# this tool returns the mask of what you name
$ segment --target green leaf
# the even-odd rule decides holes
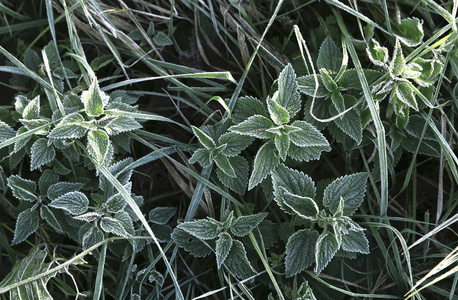
[[[313,75],[308,75],[297,78],[298,86],[300,92],[312,97],[314,96],[316,85],[315,79]],[[330,94],[326,88],[325,87],[322,81],[321,75],[317,75],[318,84],[318,88],[316,92],[316,98],[319,98],[328,97]]]
[[[73,215],[79,215],[84,213],[88,210],[89,201],[85,194],[77,191],[67,192],[69,193],[64,194],[56,199],[51,201],[49,205],[51,207],[64,210],[68,212]]]
[[[83,122],[85,122],[84,118],[78,113],[74,113],[68,115],[63,118],[61,122],[59,122],[57,126],[49,133],[48,138],[61,139],[66,139],[79,138],[83,137],[86,133],[88,129],[84,125],[83,127]]]
[[[418,111],[418,107],[413,88],[412,83],[408,82],[401,81],[396,84],[394,90],[398,99],[409,106],[417,111]]]
[[[229,157],[229,161],[233,167],[235,173],[235,177],[229,176],[225,173],[219,168],[216,170],[218,178],[224,185],[233,191],[241,195],[245,193],[247,187],[249,170],[249,166],[247,161],[245,158],[238,156],[234,157]]]
[[[220,232],[217,222],[213,222],[207,219],[203,219],[198,221],[186,222],[178,225],[177,228],[181,229],[198,238],[202,240],[207,240],[216,238]]]
[[[37,96],[27,104],[23,110],[22,114],[22,118],[27,120],[38,119],[39,119],[40,109],[40,96]]]
[[[32,130],[40,127],[44,127],[34,133],[36,135],[47,135],[50,129],[50,121],[47,119],[33,119],[31,120],[21,119],[19,120],[28,130]]]
[[[97,227],[89,225],[90,229],[86,231],[85,232],[82,238],[82,245],[83,249],[87,249],[100,242],[104,239],[104,234],[102,230]]]
[[[404,70],[402,75],[406,78],[411,79],[417,78],[421,76],[422,74],[423,68],[417,63],[411,63],[407,64],[405,69]]]
[[[177,208],[173,207],[156,207],[149,212],[149,220],[154,223],[157,224],[164,225],[175,215]]]
[[[332,93],[338,89],[337,83],[334,80],[328,73],[326,69],[320,69],[320,72],[322,80],[323,85],[324,85],[328,92]]]
[[[350,69],[345,71],[339,79],[337,83],[338,83],[339,89],[340,91],[350,89],[355,89],[360,90],[362,89],[360,81],[356,70],[354,69]],[[363,71],[369,85],[373,83],[382,76],[382,73],[378,71],[370,69],[364,69]]]
[[[49,169],[45,169],[39,179],[38,184],[40,192],[42,195],[46,195],[49,187],[59,181],[59,177],[57,173]]]
[[[216,254],[217,266],[219,270],[226,259],[229,254],[230,251],[233,243],[233,241],[231,237],[228,233],[224,232],[220,234],[218,239],[216,243],[216,250],[215,248]]]
[[[226,145],[225,149],[220,153],[228,157],[233,157],[238,155],[243,150],[249,146],[253,142],[253,138],[249,136],[243,135],[238,134],[234,132],[228,132],[222,135],[221,135],[218,141],[220,145]]]
[[[106,131],[110,136],[114,136],[119,134],[123,132],[128,132],[136,130],[142,128],[142,125],[135,120],[134,118],[130,117],[121,116],[117,116],[113,118],[112,118],[109,123],[104,126],[104,128]]]
[[[149,24],[149,26],[147,32],[147,33],[149,36],[153,36],[155,32],[155,26],[153,21],[152,20]]]
[[[200,129],[194,126],[192,126],[192,129],[194,133],[198,139],[201,144],[207,149],[212,149],[216,147],[216,145],[212,138]]]
[[[342,242],[341,246],[343,250],[350,252],[356,252],[364,254],[369,254],[369,243],[363,231],[350,231],[346,234],[342,235]]]
[[[345,103],[344,98],[341,92],[340,91],[336,91],[332,93],[331,98],[332,103],[337,113],[342,113],[344,110],[345,112]]]
[[[121,194],[117,193],[109,198],[107,201],[102,204],[102,207],[106,209],[108,212],[115,213],[124,209],[127,205],[126,201],[124,199]]]
[[[115,219],[120,222],[126,233],[127,231],[127,236],[130,236],[134,234],[134,228],[132,219],[128,213],[124,211],[119,211],[114,215],[114,219]],[[171,229],[170,232],[168,234],[168,239],[170,239],[170,237]]]
[[[22,117],[25,108],[28,104],[30,101],[28,98],[23,95],[17,95],[15,98],[15,109]]]
[[[316,220],[319,212],[319,208],[315,202],[312,198],[296,195],[288,192],[284,187],[280,187],[281,192],[280,192],[283,203],[287,206],[297,215],[304,219],[311,220]]]
[[[43,204],[40,208],[40,217],[48,223],[55,231],[59,233],[63,233],[63,230],[60,223],[56,217],[53,211],[48,207],[44,205]]]
[[[292,66],[289,63],[283,70],[280,74],[278,80],[278,96],[275,100],[282,108],[286,109],[289,114],[289,117],[293,118],[301,108],[300,94],[298,92],[298,84],[296,81],[296,75]],[[284,118],[282,113],[282,119]]]
[[[443,65],[443,63],[436,59],[424,59],[420,57],[414,60],[413,62],[421,66],[422,69],[421,76],[413,79],[416,83],[423,87],[429,87],[433,85],[437,80]]]
[[[16,134],[16,133],[9,125],[4,122],[0,120],[0,142],[2,142],[9,139],[14,137]]]
[[[154,35],[153,40],[153,41],[156,45],[161,46],[166,46],[173,45],[173,41],[163,32],[161,31],[159,31]]]
[[[36,190],[36,183],[30,180],[24,179],[16,175],[12,175],[7,179],[8,185],[12,190],[13,195],[19,200],[33,202],[37,200],[37,196],[34,194]]]
[[[237,240],[233,240],[233,244],[228,255],[227,256],[224,264],[233,275],[238,278],[242,279],[250,277],[256,274],[256,272],[251,265],[247,257],[245,249],[242,243]]]
[[[272,174],[272,180],[275,192],[279,191],[280,187],[282,187],[287,191],[292,194],[298,195],[304,197],[315,198],[315,191],[316,191],[313,180],[307,175],[302,172],[289,168],[282,164],[275,169],[275,170]]]
[[[38,168],[54,160],[55,156],[55,150],[52,144],[48,144],[48,140],[43,138],[40,138],[32,145],[31,150],[31,159],[30,166],[31,170],[37,169]]]
[[[204,257],[208,255],[212,252],[212,248],[197,238],[183,230],[175,229],[173,233],[172,232],[172,237],[176,244],[180,247],[189,252],[196,257]]]
[[[392,60],[390,63],[389,68],[392,77],[396,77],[402,74],[405,68],[406,64],[405,58],[404,57],[402,53],[402,49],[400,44],[399,39],[396,39],[396,42]]]
[[[232,126],[228,129],[229,131],[262,139],[270,138],[274,135],[272,133],[265,131],[268,129],[274,127],[274,123],[266,117],[259,115],[253,115],[243,122],[236,125]]]
[[[343,58],[343,54],[337,47],[332,39],[327,36],[321,45],[318,55],[317,64],[318,70],[323,68],[328,71],[330,75],[336,75],[339,71],[341,67]]]
[[[14,143],[14,152],[17,152],[27,145],[27,143],[31,140],[32,136],[28,136],[28,137],[23,138],[18,141]],[[20,127],[16,133],[16,136],[18,136],[28,131],[28,129],[24,126],[22,127]]]
[[[47,196],[50,200],[54,200],[61,196],[62,195],[70,192],[79,191],[84,185],[83,183],[77,182],[60,182],[53,184],[48,188],[47,192]]]
[[[289,135],[285,134],[280,134],[282,135],[276,135],[274,140],[276,148],[278,152],[280,157],[283,161],[285,160],[288,153],[289,148],[290,144],[290,139]]]
[[[405,45],[409,47],[414,47],[420,45],[423,39],[424,33],[422,23],[419,19],[414,17],[415,18],[410,18],[402,19],[398,25],[393,27],[393,32],[398,39]]]
[[[319,234],[316,230],[300,230],[291,236],[290,236],[287,243],[286,248],[285,269],[287,278],[297,274],[312,265],[315,260],[315,249]]]
[[[87,135],[87,149],[89,153],[95,159],[97,163],[102,164],[106,159],[108,155],[110,142],[109,138],[106,132],[102,130],[90,130]]]
[[[316,243],[315,254],[315,262],[316,260],[315,272],[318,276],[324,268],[325,268],[337,252],[339,248],[339,244],[337,239],[335,235],[330,232],[323,232],[318,238]]]
[[[212,154],[211,150],[203,148],[199,149],[197,149],[193,154],[191,158],[189,159],[189,163],[193,164],[197,162],[203,167],[207,167],[211,165],[212,161],[211,154],[212,156]]]
[[[379,42],[373,39],[372,38],[368,45],[368,48],[366,48],[366,51],[372,63],[375,65],[383,67],[388,61],[389,56],[387,47],[380,46]]]
[[[260,183],[278,166],[280,162],[279,158],[275,152],[275,145],[271,142],[267,142],[260,148],[256,155],[253,166],[253,170],[251,176],[249,180],[248,190],[250,190]]]
[[[31,208],[25,210],[19,214],[16,221],[16,225],[14,235],[12,242],[12,246],[18,244],[22,242],[29,236],[37,230],[39,225],[39,218],[38,213],[35,209]]]
[[[234,178],[236,177],[236,174],[234,169],[230,162],[229,158],[223,155],[218,155],[214,157],[214,160],[218,167],[227,175]]]
[[[130,236],[129,232],[126,230],[122,222],[121,221],[111,217],[103,217],[100,222],[100,228],[104,231],[108,233],[112,233],[119,236],[126,237]]]
[[[350,110],[341,117],[334,120],[335,124],[344,132],[350,137],[354,140],[355,140],[358,145],[361,143],[363,134],[363,130],[361,122],[361,118],[355,110]]]
[[[300,147],[318,146],[322,146],[329,147],[329,144],[325,137],[311,124],[304,121],[296,121],[291,125],[301,129],[300,131],[296,131],[289,134],[292,143]]]
[[[254,228],[258,226],[261,222],[267,215],[267,213],[260,213],[256,214],[247,216],[242,216],[235,219],[232,223],[230,230],[233,234],[239,237],[242,237],[246,235],[251,232]]]
[[[287,123],[289,123],[290,119],[288,111],[283,107],[278,104],[274,99],[278,99],[278,92],[276,92],[272,98],[268,97],[266,101],[270,117],[274,122],[275,124],[280,125]]]
[[[246,120],[250,117],[254,115],[260,115],[265,117],[269,117],[266,109],[260,100],[250,96],[244,96],[246,97],[241,97],[237,99],[232,119],[234,123],[238,123],[242,122]]]
[[[83,103],[86,114],[90,117],[95,117],[100,116],[102,113],[103,115],[105,103],[108,102],[108,97],[99,88],[97,80],[94,78],[88,90],[84,91],[81,96],[81,100]]]
[[[81,215],[76,216],[72,217],[77,220],[83,221],[89,223],[93,222],[103,216],[103,214],[99,212],[91,211],[93,212],[88,212]]]
[[[341,177],[340,177],[335,180],[327,186],[324,192],[323,203],[325,206],[329,208],[332,213],[335,213],[339,205],[341,196],[344,200],[344,215],[348,216],[349,215],[353,214],[363,201],[366,188],[366,184],[368,176],[368,173],[357,173]]]

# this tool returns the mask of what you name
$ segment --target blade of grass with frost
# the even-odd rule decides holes
[[[436,13],[440,15],[452,25],[452,29],[456,34],[457,30],[457,29],[454,17],[445,9],[435,2],[436,1],[430,0],[421,0],[433,9]]]
[[[428,239],[432,236],[436,234],[442,230],[449,227],[450,226],[457,221],[458,221],[458,214],[456,214],[450,218],[439,225],[435,228],[424,235],[419,239],[413,243],[413,244],[408,247],[409,250],[419,244]]]
[[[165,117],[151,113],[143,112],[131,112],[123,111],[115,109],[111,110],[112,109],[107,109],[103,111],[106,115],[117,116],[122,116],[129,117],[137,119],[154,121],[158,121],[172,123],[177,125],[189,132],[191,132],[191,130],[186,126],[182,124]]]
[[[103,277],[105,266],[105,262],[107,247],[107,243],[106,243],[102,245],[102,248],[100,252],[98,265],[97,272],[96,280],[94,290],[93,300],[99,300],[101,296],[103,289]]]
[[[24,21],[30,20],[30,17],[23,15],[9,8],[2,3],[0,3],[0,10],[1,12],[14,18],[19,20]]]
[[[334,15],[336,16],[339,26],[345,37],[345,41],[354,64],[366,99],[376,130],[377,136],[377,146],[379,154],[381,188],[380,211],[380,216],[386,216],[388,205],[388,166],[386,148],[385,131],[382,123],[369,87],[357,54],[346,27],[339,12],[333,9]]]
[[[41,19],[39,20],[29,21],[27,22],[5,26],[0,27],[0,34],[10,34],[17,31],[21,31],[32,28],[36,28],[41,26],[46,25],[47,21],[45,19]]]
[[[48,58],[46,53],[45,50],[42,50],[42,54],[43,60],[45,67],[52,89],[52,94],[48,96],[48,100],[50,104],[51,110],[56,111],[58,107],[60,112],[61,112],[62,116],[65,116],[65,111],[62,102],[54,85],[54,84],[51,73],[51,69],[50,67]],[[60,62],[60,57],[58,54],[59,60]],[[46,91],[47,93],[48,95],[48,91]],[[57,47],[56,50],[57,52]],[[51,96],[53,95],[54,97]]]
[[[17,142],[27,138],[42,130],[51,125],[57,122],[56,120],[55,122],[51,122],[33,129],[27,131],[23,133],[11,138],[4,141],[0,143],[0,149],[1,149]]]

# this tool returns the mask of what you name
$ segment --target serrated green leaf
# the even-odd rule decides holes
[[[249,170],[249,166],[247,161],[244,157],[236,156],[234,157],[229,157],[229,161],[233,167],[235,173],[235,177],[231,177],[218,168],[216,170],[218,178],[224,185],[233,191],[241,195],[245,193],[247,187]]]
[[[323,85],[324,85],[328,92],[332,93],[338,89],[337,83],[334,80],[328,73],[326,69],[320,69],[320,72]]]
[[[104,107],[108,99],[103,98],[108,98],[99,88],[97,80],[94,78],[88,90],[84,91],[81,96],[81,100],[83,103],[86,114],[90,117],[96,117],[101,115],[104,111]]]
[[[424,59],[420,57],[416,58],[413,62],[421,66],[422,68],[421,76],[418,77],[413,79],[416,83],[423,87],[429,87],[433,85],[437,80],[443,64],[439,60],[435,59]]]
[[[33,99],[34,100],[29,101],[27,105],[24,108],[22,114],[22,118],[27,120],[38,119],[39,119],[40,109],[40,96],[38,96]]]
[[[253,166],[253,170],[251,176],[249,180],[248,190],[250,190],[254,187],[260,183],[278,166],[280,162],[279,158],[275,152],[275,145],[271,142],[267,142],[260,148],[256,155]]]
[[[104,239],[104,234],[102,230],[97,227],[93,226],[90,226],[90,229],[86,231],[85,232],[82,238],[82,245],[83,249],[87,249],[100,242]]]
[[[315,95],[316,84],[315,79],[313,75],[308,75],[297,78],[298,86],[300,92],[312,97]],[[316,92],[316,96],[314,97],[319,98],[328,97],[330,94],[326,88],[325,87],[322,81],[321,75],[317,75],[318,84],[318,88]]]
[[[298,91],[298,84],[296,80],[296,75],[292,66],[289,63],[282,71],[279,76],[278,81],[278,96],[275,100],[278,104],[288,112],[290,118],[294,117],[301,107],[300,95]],[[280,119],[284,119],[283,112]],[[282,123],[287,123],[286,121]]]
[[[361,122],[361,118],[355,110],[350,110],[341,117],[334,120],[335,124],[344,132],[350,137],[354,140],[355,140],[358,145],[361,143],[363,134],[363,130]]]
[[[289,148],[290,144],[290,140],[289,135],[285,134],[280,134],[282,135],[276,135],[274,140],[276,148],[279,154],[279,156],[283,161],[285,160],[288,153]]]
[[[266,101],[270,117],[276,125],[281,125],[289,122],[290,119],[288,111],[283,107],[278,104],[274,99],[278,99],[278,92],[276,92],[272,98],[268,97]]]
[[[242,243],[235,239],[228,255],[225,260],[224,264],[233,275],[238,278],[244,279],[252,276],[256,274],[256,272],[251,265],[247,257],[245,249]]]
[[[233,234],[239,237],[242,237],[246,235],[251,232],[254,228],[258,226],[267,215],[267,213],[260,213],[256,214],[247,216],[242,216],[235,219],[232,223],[230,230]]]
[[[77,220],[84,221],[90,223],[98,219],[103,216],[103,214],[98,212],[92,211],[93,212],[88,212],[81,215],[76,216],[72,217]]]
[[[322,146],[329,147],[329,144],[325,137],[311,124],[304,121],[296,121],[291,125],[302,129],[299,131],[293,132],[289,134],[292,143],[300,147],[318,146]]]
[[[232,118],[233,122],[237,124],[246,120],[250,117],[254,115],[259,115],[263,116],[267,118],[268,114],[266,109],[260,100],[250,96],[244,96],[246,97],[241,97],[237,99]]]
[[[153,40],[153,41],[156,45],[161,46],[166,46],[173,45],[173,41],[163,32],[161,31],[159,31],[154,35]]]
[[[128,236],[131,236],[134,232],[134,228],[132,219],[128,213],[124,211],[119,211],[114,215],[114,219],[115,219],[120,222]],[[170,234],[171,232],[170,230],[168,239],[170,238]]]
[[[0,120],[0,142],[2,142],[9,139],[14,137],[16,134],[16,133],[13,128],[12,128],[7,124],[4,122]]]
[[[12,175],[7,179],[8,185],[11,189],[14,196],[19,200],[33,202],[37,200],[37,196],[35,195],[36,187],[36,183],[30,180],[24,179],[16,175]]]
[[[28,130],[32,130],[40,127],[44,127],[39,130],[34,132],[35,135],[47,135],[51,127],[49,119],[35,119],[29,120],[23,119],[19,119],[19,120]]]
[[[39,222],[39,218],[38,213],[35,209],[31,208],[25,210],[19,214],[16,221],[16,225],[14,235],[12,242],[12,246],[18,244],[24,241],[24,240],[38,229]]]
[[[409,121],[409,107],[405,104],[399,101],[395,106],[396,122],[396,126],[401,129],[404,129],[407,125]]]
[[[39,190],[42,195],[46,195],[49,187],[59,181],[59,177],[57,173],[49,169],[45,169],[47,170],[44,170],[38,182]]]
[[[124,237],[128,237],[130,235],[129,234],[124,227],[122,223],[118,220],[114,218],[108,217],[103,217],[100,221],[100,228],[104,231],[108,233],[112,233],[116,235]]]
[[[224,232],[220,234],[218,239],[216,243],[216,250],[215,248],[216,254],[217,266],[219,270],[229,254],[230,251],[232,246],[233,241],[231,237],[228,233]]]
[[[332,93],[331,98],[332,103],[337,113],[342,113],[344,110],[345,112],[345,103],[344,98],[341,92],[340,91],[336,91]]]
[[[90,130],[87,135],[87,150],[99,164],[103,163],[106,159],[108,155],[110,142],[109,138],[106,132],[102,130]]]
[[[230,162],[229,158],[223,155],[218,155],[214,157],[214,160],[217,166],[227,175],[234,178],[236,177],[236,174],[234,169]]]
[[[60,123],[49,133],[48,137],[56,139],[64,139],[79,138],[83,137],[86,133],[88,129],[83,125],[84,119],[79,113],[74,113],[64,117]]]
[[[198,238],[202,240],[207,240],[216,238],[220,232],[217,223],[211,221],[207,219],[203,219],[198,221],[186,222],[178,225],[177,228],[181,229]]]
[[[323,68],[327,70],[331,75],[336,75],[339,71],[341,67],[342,63],[343,57],[342,51],[339,50],[332,39],[327,36],[321,45],[318,55],[317,64],[318,70]]]
[[[73,215],[79,215],[84,213],[88,210],[89,201],[85,194],[77,191],[67,192],[69,193],[64,194],[56,199],[51,201],[52,202],[48,205],[54,208],[61,209],[66,211]]]
[[[337,252],[339,248],[339,244],[335,235],[330,232],[323,232],[318,238],[316,243],[315,254],[315,262],[316,260],[315,272],[318,276],[324,268],[325,268]]]
[[[232,126],[228,129],[229,131],[262,139],[270,138],[274,135],[272,133],[265,131],[268,129],[274,127],[274,123],[266,117],[259,115],[253,115],[243,122],[236,125]]]
[[[198,139],[201,144],[207,149],[212,149],[216,147],[216,145],[212,138],[200,129],[194,126],[192,126],[192,129],[194,133]]]
[[[160,224],[163,225],[167,223],[175,214],[177,209],[174,207],[156,207],[149,212],[149,221],[150,221],[156,224]]]
[[[120,116],[116,116],[105,125],[104,128],[110,136],[114,136],[119,134],[123,132],[128,132],[136,130],[142,128],[142,125],[133,118],[131,117]]]
[[[47,196],[50,200],[54,200],[63,195],[64,194],[71,192],[78,191],[84,186],[84,184],[79,182],[60,182],[53,184],[48,188],[47,192]]]
[[[54,160],[55,156],[55,150],[53,146],[52,145],[48,145],[48,140],[43,138],[40,138],[32,145],[31,150],[31,159],[30,166],[31,170],[37,169],[38,168]]]
[[[396,42],[392,60],[390,63],[389,68],[390,72],[393,77],[396,77],[402,74],[405,68],[406,64],[406,62],[402,52],[402,49],[400,44],[399,39],[396,39]]]
[[[189,163],[193,164],[197,162],[203,167],[207,167],[211,165],[212,161],[211,156],[212,153],[211,150],[203,148],[199,149],[197,149],[193,154],[191,158],[189,159]]]
[[[337,82],[340,90],[355,89],[360,90],[362,89],[360,81],[356,70],[354,69],[349,69],[344,72]],[[367,81],[370,86],[373,83],[382,76],[382,73],[378,71],[370,69],[364,69],[363,71]]]
[[[402,19],[398,25],[393,27],[393,32],[398,39],[405,45],[409,47],[413,47],[418,46],[422,42],[424,34],[422,23],[419,19],[414,17],[415,18],[410,18]]]
[[[417,78],[422,75],[423,68],[417,63],[408,63],[402,74],[405,78],[412,79]]]
[[[405,82],[401,81],[403,82],[398,82],[395,87],[394,90],[398,99],[409,106],[417,111],[418,111],[418,107],[413,88],[411,83],[409,82]]]
[[[228,132],[224,134],[219,138],[219,145],[226,145],[225,149],[220,153],[228,157],[233,157],[239,155],[241,151],[248,147],[252,143],[254,139],[252,137],[238,134],[234,132]]]
[[[52,210],[48,207],[44,205],[43,204],[40,208],[40,217],[48,223],[55,231],[59,233],[63,233],[63,230],[60,223],[57,219]]]
[[[22,117],[23,112],[25,108],[28,104],[30,101],[28,98],[23,95],[17,95],[15,98],[15,109]]]
[[[369,254],[369,243],[363,231],[350,231],[346,234],[342,235],[342,242],[341,246],[343,250],[350,252],[356,252],[364,254]]]
[[[339,205],[341,196],[344,200],[344,215],[348,216],[349,215],[353,214],[363,201],[366,188],[367,179],[369,174],[367,173],[356,173],[338,178],[327,186],[324,192],[323,203],[325,206],[329,208],[332,213],[335,213]]]
[[[315,196],[315,188],[313,180],[307,175],[302,172],[289,168],[282,164],[280,164],[275,170],[272,174],[272,179],[274,190],[277,192],[281,186],[282,187],[292,194],[299,195],[304,197],[308,197],[313,199]]]
[[[280,193],[282,198],[282,202],[287,206],[297,215],[304,219],[311,220],[316,220],[319,212],[319,208],[315,202],[312,198],[296,195],[289,192],[283,187],[278,187],[281,191]]]
[[[124,199],[121,194],[118,193],[112,196],[104,203],[102,205],[108,212],[115,213],[124,209],[127,205],[126,201]]]
[[[177,245],[189,252],[196,257],[204,257],[208,255],[212,252],[211,246],[208,246],[203,242],[197,238],[183,230],[175,229],[172,234],[172,238]]]
[[[315,260],[315,249],[317,240],[319,235],[317,231],[313,230],[300,230],[291,236],[290,236],[287,243],[286,248],[285,269],[287,278],[297,274],[312,265]]]
[[[369,58],[374,65],[380,66],[384,66],[388,61],[389,56],[387,47],[380,46],[379,42],[373,39],[372,38],[366,49],[367,55],[368,53]]]

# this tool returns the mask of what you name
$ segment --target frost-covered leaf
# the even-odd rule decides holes
[[[105,202],[102,205],[108,212],[115,213],[124,209],[127,205],[127,204],[122,195],[118,193],[112,196]]]
[[[388,61],[389,57],[388,50],[387,48],[380,45],[378,41],[377,41],[373,39],[369,42],[368,47],[369,48],[366,48],[367,55],[368,53],[369,58],[374,65],[380,66],[384,66]]]
[[[355,140],[358,145],[361,143],[363,134],[362,133],[363,130],[361,122],[361,118],[355,110],[350,110],[341,117],[334,120],[335,124],[344,132],[350,137],[354,140]]]
[[[79,215],[84,213],[88,210],[89,201],[85,194],[77,191],[67,193],[50,202],[49,206],[54,207],[52,208],[62,209],[68,212],[73,215]]]
[[[247,278],[252,276],[256,274],[256,272],[251,265],[247,257],[245,249],[242,243],[235,239],[228,255],[225,260],[224,264],[232,274],[238,278]]]
[[[193,164],[197,162],[203,167],[207,167],[211,165],[212,161],[211,156],[212,153],[211,150],[203,148],[200,148],[195,151],[189,160],[189,163]]]
[[[86,133],[88,129],[84,124],[85,120],[79,113],[74,113],[68,115],[64,117],[60,123],[49,133],[48,137],[56,139],[68,139],[79,138],[83,137]]]
[[[338,89],[338,85],[337,84],[334,80],[328,73],[326,69],[320,69],[321,79],[322,77],[322,82],[326,89],[331,93],[337,90]]]
[[[84,185],[83,183],[77,182],[60,182],[53,184],[48,188],[47,192],[47,196],[50,200],[54,200],[63,195],[64,194],[75,191],[79,191]]]
[[[364,254],[369,254],[369,243],[363,231],[350,231],[346,234],[342,235],[342,242],[341,246],[343,250],[350,252],[356,252]]]
[[[356,69],[347,69],[342,75],[337,82],[340,90],[354,89],[361,90],[361,84]],[[364,76],[365,76],[368,83],[370,85],[376,81],[376,80],[382,76],[382,73],[378,71],[370,69],[363,69]]]
[[[268,142],[263,145],[259,150],[256,155],[253,166],[253,170],[249,182],[248,190],[250,190],[254,187],[260,183],[277,167],[280,162],[279,158],[275,152],[275,146],[273,142]]]
[[[422,69],[421,76],[413,79],[416,83],[423,87],[429,87],[433,85],[437,80],[443,65],[443,63],[437,59],[424,59],[420,57],[414,60],[413,62],[421,66]]]
[[[159,31],[154,35],[153,40],[153,41],[156,45],[161,46],[166,46],[173,45],[173,41],[163,32],[161,31]]]
[[[37,196],[35,195],[36,187],[36,183],[30,180],[21,178],[17,175],[12,175],[7,179],[8,185],[11,189],[14,196],[19,200],[33,202],[37,200]]]
[[[327,36],[321,45],[318,55],[317,64],[318,70],[323,68],[327,70],[329,74],[334,75],[338,73],[340,69],[342,64],[343,56],[342,51],[339,50],[332,39]]]
[[[183,230],[175,229],[172,234],[172,238],[177,245],[189,252],[196,257],[204,257],[208,255],[212,252],[212,249],[203,242],[197,238]]]
[[[93,80],[88,90],[84,91],[81,96],[81,101],[83,102],[86,114],[91,117],[96,117],[101,115],[104,111],[104,107],[106,104],[108,96],[104,95],[106,94],[100,90],[96,79]]]
[[[258,226],[267,215],[267,213],[260,213],[256,214],[247,216],[242,216],[237,218],[233,221],[230,229],[233,234],[239,237],[242,237],[246,235],[251,232],[254,228]]]
[[[106,132],[102,130],[90,130],[87,135],[87,150],[99,164],[103,163],[107,156],[109,151],[110,140]]]
[[[340,91],[336,91],[332,93],[331,98],[332,103],[337,113],[342,113],[344,110],[345,112],[345,104],[344,97]]]
[[[9,139],[14,137],[16,134],[16,133],[13,128],[12,128],[7,124],[4,122],[0,120],[0,142],[2,142]]]
[[[45,169],[47,170],[44,170],[38,182],[39,190],[42,195],[46,195],[47,193],[48,188],[59,181],[59,177],[57,173],[49,169]]]
[[[121,221],[111,217],[103,217],[100,222],[100,228],[104,231],[108,233],[112,233],[116,235],[124,237],[128,237],[129,235],[128,231],[125,229]]]
[[[219,138],[219,145],[227,145],[224,149],[221,153],[221,154],[229,157],[233,157],[238,155],[243,150],[248,147],[252,143],[254,139],[252,137],[245,135],[241,135],[234,132],[228,132],[224,134]]]
[[[28,104],[30,101],[28,98],[23,95],[17,95],[15,98],[15,102],[14,107],[15,105],[15,110],[20,114],[22,115],[25,108]]]
[[[131,117],[120,116],[116,116],[105,125],[104,128],[110,136],[113,135],[117,135],[123,132],[127,132],[136,130],[142,128],[142,125],[133,118]]]
[[[192,126],[192,129],[194,133],[197,137],[200,143],[207,149],[212,149],[216,147],[216,145],[212,138],[200,129],[194,126]]]
[[[156,207],[149,212],[149,220],[154,223],[163,225],[167,223],[173,217],[176,212],[177,209],[174,207]]]
[[[219,270],[227,257],[231,249],[233,241],[231,237],[228,233],[224,232],[220,234],[218,239],[216,243],[216,254],[217,266]]]
[[[76,216],[72,217],[77,220],[84,221],[90,223],[98,219],[103,216],[103,214],[98,212],[92,211],[90,212],[88,212],[81,215]]]
[[[54,160],[55,156],[55,150],[52,144],[48,144],[48,140],[43,138],[41,138],[34,142],[34,143],[31,148],[31,156],[30,169],[33,170],[38,168]]]
[[[214,157],[214,160],[219,169],[220,169],[227,175],[234,178],[236,177],[236,174],[234,169],[230,162],[229,158],[223,155],[218,155]]]
[[[307,175],[299,171],[289,168],[282,164],[276,168],[276,169],[272,174],[272,179],[273,185],[275,192],[279,191],[280,187],[282,187],[287,191],[292,194],[298,195],[304,197],[308,197],[313,199],[315,196],[315,188],[314,183],[311,178]]]
[[[289,123],[290,119],[289,113],[288,112],[285,108],[278,104],[275,100],[278,99],[278,92],[276,92],[272,98],[268,97],[266,101],[270,117],[273,121],[275,124],[280,125],[287,123]]]
[[[12,242],[12,246],[18,244],[24,241],[24,240],[38,229],[39,221],[39,216],[37,211],[33,208],[29,208],[20,213],[16,221],[16,225],[14,235]]]
[[[286,254],[285,263],[286,277],[290,277],[297,274],[312,265],[315,260],[315,249],[319,234],[316,230],[300,230],[289,237],[286,247]]]
[[[324,269],[335,255],[339,248],[339,244],[337,239],[335,235],[330,232],[323,232],[318,238],[317,243],[316,241],[315,256],[316,265],[315,268],[315,273],[318,274]]]
[[[413,78],[417,78],[420,76],[421,76],[423,69],[419,64],[415,63],[411,63],[407,64],[405,69],[404,70],[402,75],[406,78],[413,79]]]
[[[134,232],[134,228],[132,219],[127,212],[123,211],[119,211],[114,215],[114,219],[115,219],[120,222],[128,236],[132,235]],[[169,231],[168,236],[169,234],[168,239],[170,238],[170,232]]]
[[[38,119],[39,119],[40,109],[40,96],[37,96],[27,104],[23,110],[22,114],[22,118],[27,120]]]
[[[406,62],[402,52],[402,49],[400,44],[399,39],[396,39],[396,42],[392,60],[390,63],[389,68],[390,72],[393,77],[396,77],[402,74],[405,68],[406,64]]]
[[[244,96],[246,97],[241,97],[237,99],[232,119],[234,123],[238,123],[242,122],[246,120],[250,117],[254,115],[260,115],[268,118],[268,114],[266,109],[260,100],[250,96]]]
[[[368,173],[355,173],[347,176],[339,177],[326,187],[325,192],[324,190],[323,204],[329,208],[332,213],[336,211],[339,205],[341,196],[344,200],[344,215],[349,215],[353,214],[363,201],[367,183]]]
[[[285,109],[289,113],[289,117],[294,117],[301,107],[300,95],[298,91],[298,84],[296,80],[296,75],[292,66],[289,63],[282,71],[279,76],[278,81],[278,97],[275,99],[279,106]],[[284,119],[284,113],[281,114],[282,118],[280,119]],[[286,121],[282,123],[287,123]]]
[[[48,119],[42,118],[44,119],[33,119],[29,120],[23,119],[19,119],[20,122],[29,130],[40,128],[42,128],[34,132],[35,135],[44,135],[48,134],[49,131],[51,126],[50,124],[50,120]]]
[[[104,239],[104,235],[103,231],[99,228],[95,226],[90,225],[88,230],[84,232],[82,239],[82,245],[83,249],[87,249],[91,247]]]
[[[285,134],[280,134],[282,135],[276,135],[274,140],[276,148],[279,154],[279,157],[284,161],[286,158],[290,145],[290,139],[289,135]]]
[[[311,124],[304,121],[296,121],[291,125],[301,129],[300,131],[296,131],[289,134],[292,143],[300,147],[319,146],[327,146],[328,148],[329,144],[325,137]]]
[[[178,225],[177,228],[181,229],[198,238],[203,240],[207,240],[216,238],[220,232],[218,225],[219,223],[206,219],[199,220],[190,222],[186,222]]]
[[[409,106],[417,111],[418,111],[418,107],[413,88],[412,84],[409,82],[400,82],[395,85],[394,92],[395,92],[398,99]]]
[[[243,195],[246,190],[248,181],[249,167],[247,160],[245,158],[238,156],[233,157],[229,157],[229,161],[233,167],[235,173],[235,177],[230,177],[219,168],[216,169],[217,175],[219,180],[227,187],[237,193]]]
[[[274,127],[274,123],[266,117],[259,115],[253,115],[243,122],[236,125],[232,126],[227,130],[241,134],[263,139],[272,137],[274,135],[266,130],[270,128]]]
[[[55,231],[59,233],[63,233],[63,230],[60,223],[56,217],[54,213],[50,208],[45,205],[42,205],[40,208],[40,217],[48,223]]]
[[[423,22],[414,17],[412,18],[401,19],[400,24],[393,27],[393,31],[396,37],[405,45],[409,47],[413,47],[418,46],[422,42],[424,34],[423,27]]]
[[[329,96],[330,94],[322,82],[322,80],[321,75],[317,75],[318,86],[317,90],[316,88],[317,84],[314,75],[308,75],[297,78],[298,86],[300,92],[312,97],[314,96],[317,98],[321,98]],[[316,90],[316,95],[315,94],[315,88]]]
[[[280,191],[278,196],[281,197],[281,201],[287,206],[297,215],[304,219],[312,220],[316,220],[319,212],[319,208],[313,199],[308,197],[301,196],[290,193],[283,187],[279,187]]]

